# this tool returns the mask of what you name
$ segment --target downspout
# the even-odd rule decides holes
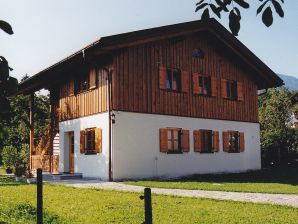
[[[112,130],[111,107],[111,87],[112,71],[109,67],[109,69],[104,67],[103,69],[108,73],[107,79],[108,89],[107,98],[108,96],[108,107],[109,125],[109,138],[108,142],[109,154],[109,166],[108,170],[109,174],[109,181],[113,181],[112,168],[112,151],[111,147],[112,135]]]

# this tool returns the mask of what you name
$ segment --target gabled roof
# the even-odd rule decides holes
[[[64,66],[71,66],[72,63],[83,59],[86,55],[103,55],[111,53],[115,50],[127,47],[146,43],[164,39],[186,35],[199,32],[204,32],[216,39],[217,42],[231,51],[234,57],[241,61],[254,71],[254,79],[259,89],[263,89],[280,86],[284,84],[282,80],[266,65],[242,43],[218,22],[214,19],[211,19],[206,22],[200,21],[195,21],[171,25],[137,31],[115,35],[104,37],[94,42],[66,58],[43,70],[26,80],[20,84],[18,94],[27,94],[49,86],[49,80],[54,80],[58,78],[57,71],[61,70]]]

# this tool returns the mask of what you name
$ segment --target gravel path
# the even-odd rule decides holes
[[[177,189],[152,188],[151,187],[152,193],[157,194],[175,196],[189,197],[202,198],[208,198],[220,200],[229,200],[245,202],[261,203],[281,205],[285,205],[294,207],[298,208],[298,195],[286,194],[278,194],[256,193],[233,192],[217,191],[191,190]],[[99,180],[89,179],[83,179],[81,180],[74,180],[52,181],[48,183],[53,184],[57,184],[75,187],[78,188],[91,188],[100,189],[121,191],[130,192],[143,192],[144,187],[139,186],[127,185],[123,183],[119,182],[103,182]]]

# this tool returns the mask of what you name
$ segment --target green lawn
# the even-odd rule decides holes
[[[143,220],[143,202],[139,198],[140,194],[90,189],[78,189],[62,186],[44,185],[44,207],[46,211],[45,223],[86,223],[90,224],[95,223],[123,223],[127,224],[136,223],[140,224]],[[296,223],[298,219],[298,209],[283,206],[267,205],[205,199],[188,198],[153,195],[152,199],[153,205],[153,221],[158,224],[193,223],[245,223],[249,224],[258,223],[268,223],[272,224],[287,223]],[[0,177],[0,223],[35,223],[34,219],[36,194],[36,185],[19,184],[7,178]]]
[[[6,174],[5,168],[1,166],[0,167],[0,174]]]
[[[248,192],[275,193],[279,193],[298,194],[298,168],[285,168],[281,169],[270,169],[264,170],[245,173],[233,174],[225,174],[203,175],[198,175],[190,176],[173,180],[152,180],[130,181],[126,182],[126,183],[134,185],[163,188],[191,189],[208,190],[225,191]]]

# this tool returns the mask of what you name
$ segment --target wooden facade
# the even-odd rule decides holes
[[[108,91],[107,82],[107,72],[103,69],[96,69],[96,76],[95,81],[91,82],[87,90],[79,93],[75,93],[74,84],[74,77],[62,84],[59,90],[59,95],[58,104],[60,121],[73,119],[86,116],[108,111],[107,96]],[[90,76],[89,81],[91,81],[93,74],[94,68],[90,68]],[[79,77],[80,73],[77,74]],[[84,73],[82,71],[82,76]]]
[[[257,86],[250,78],[250,74],[244,70],[241,66],[236,64],[232,59],[219,52],[204,36],[192,34],[186,37],[160,41],[127,48],[120,50],[114,57],[114,68],[112,86],[112,91],[113,101],[112,106],[113,110],[158,114],[193,117],[229,120],[252,122],[258,122],[257,101]],[[161,89],[159,83],[159,70],[160,66],[179,69],[186,72],[188,76],[188,82],[189,91],[173,92]],[[193,82],[193,74],[210,75],[215,80],[217,90],[215,96],[209,97],[195,94]],[[222,80],[230,80],[241,81],[241,87],[243,94],[243,99],[234,101],[226,99],[222,95]],[[192,56],[192,51],[199,49],[204,52],[204,58],[196,58]]]
[[[183,37],[149,43],[122,49],[114,53],[111,92],[112,103],[111,108],[113,110],[192,117],[251,122],[258,122],[257,99],[257,84],[250,78],[250,74],[240,65],[238,65],[235,61],[219,51],[204,35],[195,34]],[[74,93],[74,89],[73,84],[75,77],[71,78],[60,87],[59,94],[59,103],[60,121],[77,118],[108,111],[108,103],[107,96],[108,92],[107,83],[107,72],[103,69],[97,69],[97,83],[94,87],[94,81],[91,75],[94,68],[90,67],[90,80],[92,88],[78,94]],[[187,84],[182,86],[182,91],[168,91],[160,88],[159,71],[161,67],[178,69],[182,71],[183,80],[186,80]],[[198,79],[198,75],[209,76],[211,77],[213,89],[210,97],[197,94],[197,90],[194,81]],[[226,99],[224,82],[227,80],[239,81],[238,89],[240,89],[241,100],[232,100]],[[201,58],[193,57],[192,52],[198,49],[204,53],[204,57]]]

